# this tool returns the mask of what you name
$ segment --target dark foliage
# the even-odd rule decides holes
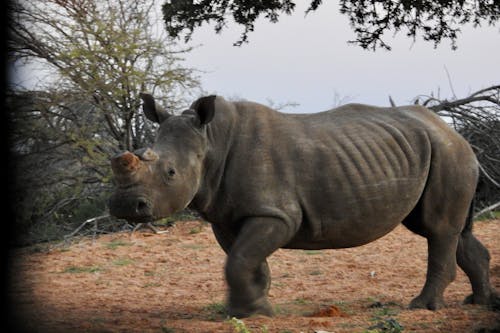
[[[456,41],[461,25],[471,23],[476,27],[484,23],[492,25],[500,18],[500,1],[431,1],[427,0],[421,1],[389,1],[375,0],[349,1],[341,0],[340,5],[340,12],[349,16],[350,23],[356,34],[356,39],[349,42],[357,44],[365,49],[370,49],[374,50],[379,47],[390,50],[390,46],[383,40],[384,34],[392,32],[406,31],[406,35],[414,39],[420,34],[424,40],[434,43],[435,47],[445,39],[450,40],[452,49],[457,49]]]
[[[427,0],[419,1],[395,0],[391,1],[373,0],[354,1],[340,0],[339,4],[341,13],[348,16],[350,23],[356,35],[356,39],[348,41],[365,49],[374,50],[378,48],[391,49],[390,45],[384,40],[385,35],[390,32],[396,33],[403,30],[408,37],[415,39],[420,36],[426,41],[433,42],[435,47],[447,38],[451,43],[452,50],[457,47],[456,42],[461,26],[471,22],[475,28],[484,23],[494,25],[500,17],[500,1],[495,0],[469,1],[458,0],[434,1]],[[277,22],[280,15],[284,13],[290,15],[295,9],[295,1],[287,0],[259,1],[237,0],[203,0],[199,1],[175,0],[168,0],[163,5],[163,13],[167,31],[172,37],[179,37],[183,36],[186,41],[190,40],[193,31],[204,23],[215,23],[215,31],[219,32],[227,25],[228,19],[233,18],[234,22],[244,27],[240,39],[233,44],[239,45],[248,41],[248,34],[255,29],[255,21],[261,16],[273,23]],[[322,0],[312,0],[305,13],[317,10],[322,5]]]
[[[471,144],[475,149],[476,155],[482,166],[482,171],[479,180],[476,195],[476,201],[482,207],[488,206],[494,204],[500,200],[500,117],[496,119],[488,119],[475,124],[470,122],[463,124],[459,131]]]
[[[256,1],[240,0],[231,1],[221,0],[203,0],[196,3],[192,1],[178,0],[168,1],[163,5],[163,13],[167,31],[172,37],[179,37],[182,33],[186,33],[185,40],[188,41],[195,28],[200,26],[205,22],[216,22],[215,31],[220,32],[226,25],[228,15],[231,15],[235,22],[244,26],[244,31],[241,36],[241,39],[235,43],[236,46],[248,41],[248,33],[254,30],[254,23],[257,18],[262,15],[271,22],[276,23],[280,14],[284,13],[291,14],[295,8],[295,4],[289,0]]]
[[[14,92],[9,90],[6,102],[8,113],[12,123],[9,158],[15,170],[15,175],[10,180],[13,190],[12,197],[15,207],[16,233],[36,241],[56,238],[70,229],[81,221],[100,214],[105,210],[105,197],[111,186],[108,157],[116,152],[116,142],[107,134],[102,113],[98,113],[89,101],[76,93],[66,91],[50,92],[34,91]]]

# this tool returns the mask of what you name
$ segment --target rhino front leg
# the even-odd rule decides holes
[[[216,224],[212,224],[212,229],[214,233],[215,237],[219,244],[226,254],[229,254],[234,243],[236,239],[236,236],[228,230]],[[268,265],[267,260],[264,260],[259,267],[259,269],[255,273],[255,283],[260,284],[264,291],[267,296],[270,287],[270,270]]]
[[[230,316],[241,318],[250,316],[254,314],[261,314],[269,316],[273,315],[272,307],[268,300],[267,296],[270,282],[269,270],[267,265],[266,258],[279,248],[286,244],[290,238],[290,229],[284,221],[276,218],[249,218],[244,223],[242,228],[229,252],[225,269],[227,281],[229,286],[228,309]]]

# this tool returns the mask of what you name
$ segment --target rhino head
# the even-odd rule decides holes
[[[196,194],[201,184],[203,172],[203,163],[208,145],[206,125],[211,121],[214,115],[214,104],[215,96],[203,97],[193,104],[191,109],[178,116],[171,115],[164,109],[157,104],[152,96],[148,94],[140,94],[143,101],[143,111],[148,119],[160,124],[158,134],[152,147],[143,148],[133,152],[126,151],[118,154],[111,159],[111,166],[115,177],[116,189],[109,201],[110,214],[119,218],[123,218],[133,223],[148,222],[166,217],[187,207]]]

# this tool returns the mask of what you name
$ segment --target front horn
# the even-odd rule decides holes
[[[139,164],[140,160],[136,155],[128,151],[120,153],[115,156],[111,159],[111,164],[113,172],[118,175],[121,174],[130,174],[134,172],[139,168]]]

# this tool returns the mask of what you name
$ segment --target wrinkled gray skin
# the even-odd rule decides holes
[[[170,215],[189,206],[210,222],[218,242],[227,254],[225,272],[229,287],[228,308],[229,316],[244,317],[254,314],[273,315],[267,296],[270,284],[270,275],[266,258],[279,248],[310,249],[332,249],[359,246],[378,239],[392,230],[400,223],[428,240],[428,267],[426,281],[422,291],[410,304],[411,308],[437,309],[443,306],[443,291],[455,277],[457,263],[469,277],[473,292],[465,302],[490,305],[498,300],[489,282],[489,255],[487,250],[472,234],[470,211],[478,175],[478,164],[469,144],[432,112],[420,106],[384,108],[353,104],[317,114],[282,114],[259,104],[248,102],[228,102],[220,97],[211,96],[200,98],[183,115],[171,116],[156,104],[151,95],[143,94],[144,110],[148,118],[161,124],[156,141],[152,147],[132,153],[126,152],[111,159],[118,189],[109,201],[112,215],[134,222],[150,221]]]

